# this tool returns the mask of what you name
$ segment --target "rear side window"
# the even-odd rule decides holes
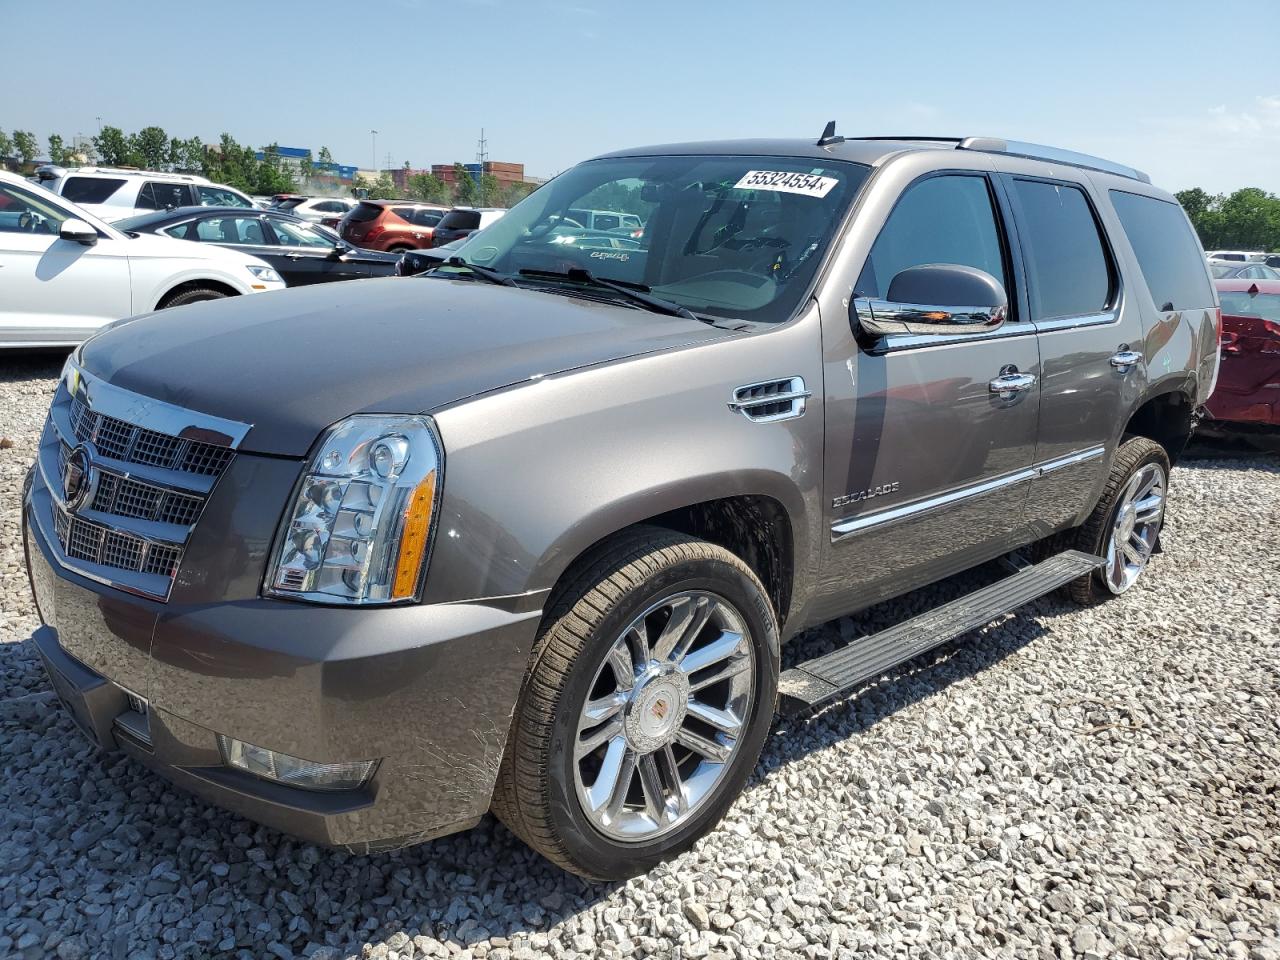
[[[445,214],[439,223],[440,229],[457,229],[474,230],[479,228],[481,220],[480,212],[472,210],[452,210]]]
[[[1214,300],[1205,269],[1201,248],[1181,208],[1175,203],[1113,189],[1110,193],[1114,206],[1137,259],[1144,279],[1157,308],[1162,311],[1212,307]]]
[[[414,213],[412,222],[419,226],[428,227],[434,227],[439,223],[443,215],[443,211],[428,209],[417,209]]]
[[[112,179],[88,177],[70,177],[63,183],[61,196],[69,202],[80,204],[97,204],[106,202],[124,183],[124,179]]]
[[[873,298],[884,298],[894,277],[903,270],[926,264],[955,264],[973,267],[989,273],[1007,287],[1002,250],[993,207],[986,179],[980,176],[944,175],[931,177],[908,188],[888,218],[873,247],[857,284],[857,294]]]
[[[188,186],[180,183],[146,182],[142,188],[139,194],[136,206],[141,209],[164,210],[190,205],[191,201]]]
[[[1017,179],[1012,182],[1019,209],[1019,234],[1029,274],[1032,319],[1082,316],[1101,312],[1109,303],[1112,285],[1112,270],[1089,203],[1082,189],[1063,184]]]
[[[365,202],[361,202],[347,215],[350,222],[366,222],[374,220],[382,213],[383,209],[381,205]]]
[[[201,185],[197,189],[200,205],[207,206],[251,207],[252,205],[238,194],[226,188]]]
[[[1256,317],[1280,322],[1280,295],[1259,293],[1251,294],[1246,291],[1226,291],[1220,293],[1221,308],[1225,315],[1244,317]]]

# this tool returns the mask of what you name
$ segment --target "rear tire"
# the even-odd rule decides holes
[[[585,558],[547,613],[516,708],[492,804],[493,812],[522,840],[560,867],[590,879],[613,880],[637,875],[689,848],[718,822],[743,787],[756,762],[771,723],[777,695],[779,637],[774,611],[758,578],[738,557],[717,545],[658,528],[638,528],[607,543]]]
[[[222,290],[206,287],[196,287],[187,289],[169,296],[159,304],[158,309],[165,309],[202,301],[224,298],[229,295]]]
[[[1112,599],[1128,590],[1140,576],[1156,547],[1162,526],[1169,481],[1170,463],[1167,453],[1161,445],[1147,438],[1131,437],[1123,442],[1116,452],[1106,486],[1096,506],[1084,524],[1064,537],[1063,549],[1075,548],[1108,559],[1104,567],[1070,583],[1067,588],[1072,599],[1085,606]]]

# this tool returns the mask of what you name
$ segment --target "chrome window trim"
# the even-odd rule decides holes
[[[868,349],[869,354],[878,355],[911,349],[990,341],[1006,338],[1011,338],[1035,335],[1038,331],[1033,325],[1024,321],[1009,320],[995,331],[954,335],[938,334],[892,334],[879,338],[878,342]]]
[[[869,514],[835,521],[831,527],[832,541],[838,542],[870,529],[892,524],[966,500],[1034,479],[1047,473],[1102,457],[1105,453],[1106,447],[1096,446],[1045,461],[984,481],[910,503]]]
[[[1119,307],[1115,309],[1087,315],[1052,318],[1047,320],[1032,321],[1038,332],[1051,332],[1110,324],[1119,321],[1121,313]]]

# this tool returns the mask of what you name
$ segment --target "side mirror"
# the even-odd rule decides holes
[[[61,225],[59,231],[60,239],[88,246],[95,245],[99,239],[97,230],[85,221],[75,218],[64,221]]]
[[[351,252],[351,248],[346,242],[340,241],[333,246],[328,258],[336,260]]]
[[[864,333],[876,337],[898,334],[921,335],[961,335],[990,332],[1002,326],[1007,314],[1007,295],[999,280],[982,270],[957,264],[927,264],[905,269],[893,277],[884,300],[854,299],[853,308],[858,325]]]

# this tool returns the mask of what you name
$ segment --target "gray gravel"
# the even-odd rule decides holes
[[[1263,457],[1190,461],[1175,470],[1164,552],[1135,593],[1103,607],[1083,611],[1049,599],[894,673],[854,701],[772,735],[751,785],[718,830],[692,852],[642,878],[613,886],[589,885],[550,868],[490,820],[467,833],[392,855],[355,857],[305,845],[193,800],[121,756],[92,756],[57,708],[27,641],[36,621],[21,569],[17,495],[61,358],[0,358],[0,436],[14,441],[0,456],[0,957],[437,957],[712,956],[1199,957],[1280,960],[1280,713],[1280,460]],[[793,659],[817,652],[877,623],[860,616],[809,633],[787,655]],[[907,603],[878,616],[902,616]]]

